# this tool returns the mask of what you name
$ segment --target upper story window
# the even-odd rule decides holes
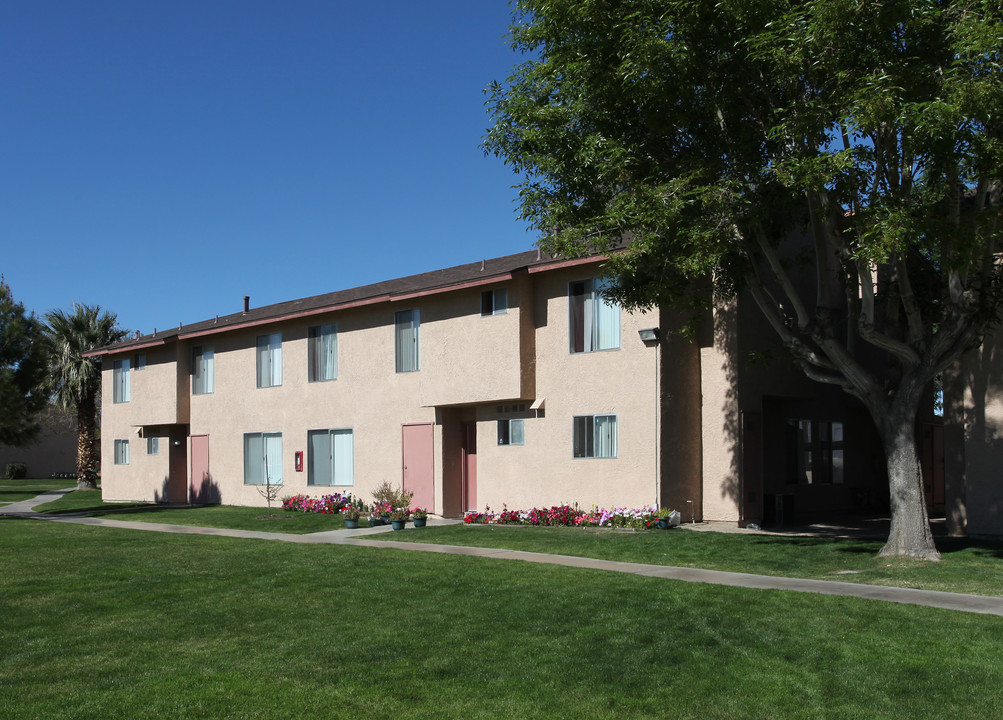
[[[419,361],[420,354],[419,343],[420,316],[418,309],[395,312],[395,357],[396,373],[419,371],[420,366]]]
[[[262,388],[282,385],[282,333],[272,333],[267,335],[257,336],[256,349],[256,357],[257,387]]]
[[[573,416],[573,456],[578,458],[594,457],[599,458],[617,458],[617,415],[592,415],[590,416]]]
[[[115,360],[113,364],[113,403],[125,403],[130,401],[130,360],[126,358],[127,359]]]
[[[139,353],[134,356],[134,370],[139,371],[146,369],[146,353]]]
[[[202,394],[210,394],[214,392],[214,349],[210,346],[194,346],[193,351],[192,374],[192,393],[197,395]]]
[[[620,307],[618,303],[608,301],[601,295],[608,284],[602,280],[594,278],[570,283],[569,288],[569,300],[570,352],[574,353],[616,349],[620,347]]]
[[[147,455],[159,455],[159,437],[148,437],[147,440]]]
[[[508,305],[507,289],[503,288],[496,289],[483,291],[481,295],[481,316],[487,316],[507,313]]]
[[[308,333],[308,378],[310,382],[333,380],[337,378],[337,328],[334,323],[310,327]]]

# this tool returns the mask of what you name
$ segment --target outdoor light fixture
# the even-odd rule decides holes
[[[642,329],[638,331],[639,337],[645,344],[657,342],[660,338],[660,329],[656,327],[654,328]]]

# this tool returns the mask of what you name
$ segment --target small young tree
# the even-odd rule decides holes
[[[266,501],[268,510],[267,517],[273,517],[272,505],[278,498],[284,487],[282,483],[273,483],[270,474],[266,473],[265,483],[256,487],[257,491]]]

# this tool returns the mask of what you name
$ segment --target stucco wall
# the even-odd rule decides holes
[[[969,535],[1003,535],[1003,425],[1003,354],[1000,350],[1000,332],[986,338],[982,346],[971,352],[963,359],[958,377],[954,380],[954,388],[960,388],[963,417],[962,432],[950,436],[956,439],[958,434],[963,434],[963,455],[960,462],[949,463],[950,509],[953,516],[952,529],[960,532],[966,530]]]
[[[458,510],[460,433],[463,421],[477,420],[477,507],[522,507],[560,503],[635,506],[656,503],[656,349],[644,346],[636,331],[658,325],[658,313],[621,314],[620,348],[583,354],[569,352],[568,282],[594,276],[595,265],[539,273],[490,286],[443,292],[182,340],[169,351],[175,362],[150,366],[155,353],[148,353],[148,369],[135,374],[130,404],[105,404],[105,497],[110,500],[152,499],[162,491],[169,471],[167,456],[146,457],[135,426],[148,426],[167,417],[190,424],[190,435],[209,435],[210,474],[223,504],[262,505],[264,501],[255,486],[244,486],[244,433],[282,432],[283,494],[351,491],[366,498],[381,481],[401,482],[402,424],[435,423],[435,511]],[[352,487],[309,487],[307,465],[297,473],[293,461],[298,450],[309,460],[308,430],[352,428],[355,478]],[[574,415],[616,414],[618,451],[616,458],[574,458],[571,444]],[[327,382],[308,382],[308,327],[330,322],[338,324],[338,378]],[[412,308],[421,310],[420,371],[397,374],[394,367],[394,312]],[[282,332],[282,386],[256,388],[256,337],[271,332]],[[190,396],[190,357],[194,344],[214,350],[214,393]],[[497,418],[525,417],[525,445],[497,445]],[[505,314],[481,317],[480,294],[486,288],[506,287],[509,307]],[[113,466],[115,437],[132,440],[130,467]],[[156,390],[134,381],[142,372],[159,379]],[[108,398],[111,392],[112,364],[107,358],[104,380]],[[533,401],[544,399],[543,412],[530,411]],[[699,392],[693,388],[678,386],[671,394]],[[164,397],[167,387],[181,399]]]

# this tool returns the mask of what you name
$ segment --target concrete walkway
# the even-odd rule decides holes
[[[338,544],[519,561],[634,574],[642,576],[764,590],[783,590],[852,597],[940,608],[959,611],[1003,616],[1003,597],[997,597],[831,581],[791,578],[596,559],[501,549],[368,539],[367,536],[392,532],[389,526],[351,530],[338,530],[309,534],[297,534],[211,528],[74,516],[55,516],[33,512],[34,505],[52,501],[69,490],[49,492],[32,499],[0,508],[0,513],[54,522],[168,533],[205,535],[266,540],[306,544]],[[429,526],[455,524],[460,521],[429,518]]]

